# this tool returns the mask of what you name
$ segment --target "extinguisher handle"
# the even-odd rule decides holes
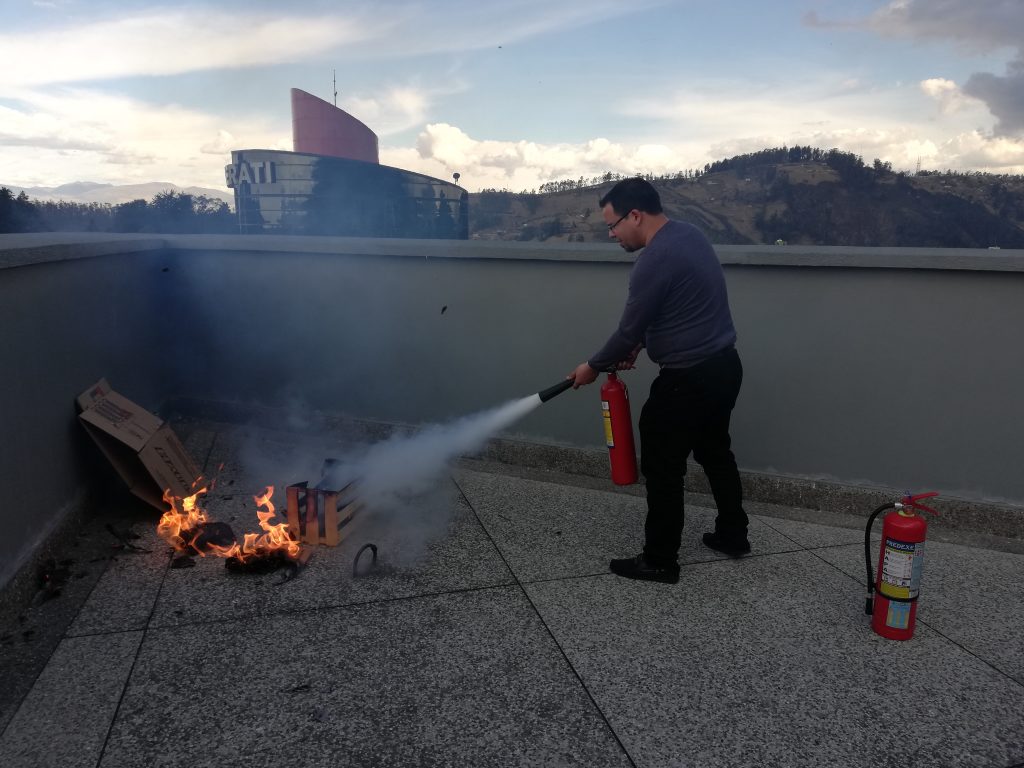
[[[927,492],[919,494],[913,495],[907,493],[903,499],[903,504],[912,508],[929,512],[933,515],[938,516],[937,511],[925,505],[920,503],[921,499],[936,497],[940,494],[937,492]]]

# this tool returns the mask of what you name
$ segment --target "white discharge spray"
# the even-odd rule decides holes
[[[465,417],[449,424],[428,426],[411,436],[397,436],[371,446],[364,455],[331,471],[331,479],[343,483],[355,479],[358,484],[358,497],[370,508],[391,508],[408,498],[428,491],[454,458],[480,450],[491,436],[514,423],[535,409],[542,402],[540,394],[534,394],[493,409]]]

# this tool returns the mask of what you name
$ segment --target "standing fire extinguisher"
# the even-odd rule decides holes
[[[899,502],[882,505],[870,515],[865,532],[865,560],[867,572],[867,596],[864,613],[872,616],[872,629],[880,636],[895,640],[909,640],[914,634],[917,604],[923,567],[924,548],[928,521],[917,511],[922,510],[937,516],[936,511],[918,502],[922,499],[938,496],[937,491],[914,495],[908,494]],[[877,580],[873,577],[871,567],[870,534],[875,517],[887,509],[895,510],[883,517],[881,550],[878,557]]]
[[[617,485],[629,485],[635,483],[638,477],[636,455],[627,387],[623,381],[618,378],[615,372],[609,372],[607,379],[600,389],[606,442],[609,452],[612,480]]]

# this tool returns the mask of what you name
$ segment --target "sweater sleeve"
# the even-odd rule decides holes
[[[664,270],[660,269],[658,254],[648,249],[636,262],[631,274],[628,297],[617,329],[597,353],[588,360],[588,364],[597,371],[607,370],[628,357],[638,344],[642,344],[648,327],[656,316],[668,290],[669,280]]]

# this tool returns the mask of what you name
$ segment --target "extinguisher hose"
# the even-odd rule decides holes
[[[895,508],[895,504],[891,503],[887,503],[880,506],[872,512],[867,522],[865,533],[865,542],[864,546],[866,571],[867,575],[867,595],[865,605],[865,613],[872,616],[873,608],[874,577],[872,568],[871,545],[870,539],[873,522],[880,513],[888,509]]]

